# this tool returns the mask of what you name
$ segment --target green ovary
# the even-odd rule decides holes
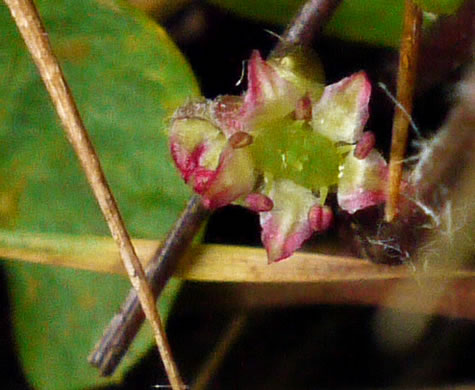
[[[323,188],[337,184],[338,180],[339,166],[342,161],[342,157],[334,143],[326,137],[314,132],[310,126],[303,121],[297,121],[287,118],[261,124],[254,132],[254,141],[250,148],[256,169],[268,177],[273,177],[273,180],[288,179],[315,192]]]

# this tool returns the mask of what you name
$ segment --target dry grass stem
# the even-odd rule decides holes
[[[421,40],[422,12],[418,6],[411,0],[406,0],[405,4],[404,25],[399,58],[397,86],[397,99],[404,108],[406,112],[410,115],[412,111],[412,103],[416,79],[417,59]],[[397,214],[397,208],[399,197],[400,185],[402,176],[403,162],[407,145],[409,122],[407,115],[400,108],[396,107],[393,121],[391,150],[389,168],[389,181],[388,198],[385,211],[385,218],[387,222],[392,221]]]
[[[452,264],[442,267],[432,266],[425,270],[417,270],[410,266],[386,266],[357,258],[298,252],[285,261],[267,265],[265,249],[219,245],[199,245],[187,251],[174,275],[185,280],[204,282],[217,282],[212,300],[219,306],[219,299],[226,297],[230,285],[239,290],[239,297],[235,303],[246,308],[265,305],[285,305],[319,303],[380,305],[417,312],[428,312],[427,301],[420,298],[424,292],[422,285],[437,286],[443,284],[448,286],[436,304],[432,313],[465,318],[475,318],[475,271],[471,268],[454,268]],[[0,232],[0,257],[51,265],[71,267],[98,272],[125,274],[113,242],[110,238],[81,238],[70,236],[26,233],[14,240],[7,233]],[[140,258],[150,259],[158,245],[157,241],[133,240]],[[397,301],[387,299],[398,285],[401,293]],[[57,242],[62,242],[68,249],[67,253],[57,249]]]
[[[409,266],[390,266],[373,263],[367,260],[343,256],[304,252],[297,252],[287,260],[268,265],[265,249],[259,248],[210,244],[194,246],[185,253],[174,276],[188,281],[250,283],[305,283],[411,279],[417,276],[414,269]],[[67,235],[27,233],[17,234],[12,238],[11,233],[0,231],[0,257],[20,261],[24,261],[47,265],[58,266],[103,273],[126,275],[114,243],[110,238],[100,237],[78,237]],[[452,279],[475,277],[475,271],[471,269],[438,268],[434,267],[423,274],[428,277],[444,277]],[[151,259],[159,242],[154,240],[132,240],[140,259]],[[58,242],[62,243],[61,247],[68,247],[67,252],[58,248]],[[142,265],[147,267],[147,261]]]
[[[144,271],[134,249],[112,193],[106,180],[99,160],[84,126],[68,86],[58,62],[52,51],[47,34],[43,26],[36,8],[31,0],[5,0],[41,75],[67,136],[75,151],[114,239],[119,247],[119,252],[132,284],[137,291],[144,311],[152,326],[157,344],[171,384],[173,389],[180,390],[184,387],[177,368],[173,360],[161,319],[157,310],[152,292],[146,280]]]

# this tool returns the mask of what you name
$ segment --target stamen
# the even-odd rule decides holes
[[[307,95],[297,101],[296,105],[295,114],[295,119],[297,120],[301,120],[310,121],[312,116],[312,103],[310,97]]]
[[[246,206],[253,211],[258,212],[267,212],[272,210],[274,206],[272,199],[263,194],[257,193],[251,193],[246,197],[245,202]]]
[[[233,149],[237,149],[245,147],[253,143],[253,138],[251,134],[244,132],[241,131],[234,133],[228,140],[230,144]]]

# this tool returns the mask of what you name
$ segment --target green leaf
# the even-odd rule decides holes
[[[381,46],[399,47],[402,33],[404,4],[404,0],[353,0],[341,2],[342,4],[336,12],[334,17],[326,28],[325,32],[339,38]]]
[[[304,2],[303,0],[261,0],[257,1],[249,0],[207,0],[211,3],[215,5],[231,11],[243,17],[249,18],[269,23],[286,24],[290,21],[290,19]]]
[[[404,0],[348,0],[342,2],[326,29],[325,33],[339,38],[381,46],[399,47],[402,30],[402,25],[404,6]],[[229,10],[241,16],[266,22],[284,25],[288,24],[305,0],[208,0],[213,4]],[[415,0],[425,11],[440,14],[453,14],[461,5],[464,0]]]
[[[404,6],[404,0],[349,0],[342,2],[331,21],[325,30],[327,34],[340,38],[377,45],[398,47],[402,30],[402,18]],[[271,23],[286,25],[304,2],[303,0],[262,0],[258,1],[242,0],[210,0],[211,3],[232,11],[239,15],[250,18]]]
[[[198,94],[197,84],[187,63],[163,30],[141,14],[118,2],[110,1],[43,0],[38,4],[54,49],[61,62],[80,111],[103,164],[105,172],[131,234],[136,237],[161,238],[173,223],[189,196],[189,191],[178,176],[169,157],[165,132],[166,123],[175,108],[191,95]],[[0,72],[0,225],[11,229],[13,235],[20,231],[108,235],[108,230],[71,148],[64,136],[43,85],[6,7],[0,6]],[[106,383],[87,363],[87,356],[112,316],[118,309],[129,287],[128,281],[120,277],[39,265],[13,264],[9,262],[7,268],[11,293],[15,334],[20,357],[28,380],[38,389],[77,389]],[[146,328],[114,380],[116,380],[142,355],[152,339]],[[173,283],[161,305],[162,313],[166,315],[178,287]]]
[[[427,12],[431,12],[437,14],[452,14],[456,12],[459,7],[463,4],[464,0],[414,0],[423,10]]]

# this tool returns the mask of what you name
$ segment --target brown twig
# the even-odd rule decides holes
[[[30,52],[48,91],[68,139],[76,153],[113,237],[118,245],[123,264],[126,269],[133,287],[137,290],[140,301],[147,318],[151,323],[158,348],[169,379],[173,389],[180,390],[185,388],[172,357],[162,322],[156,307],[152,291],[147,282],[146,277],[140,262],[136,254],[112,193],[107,182],[97,155],[87,133],[59,64],[51,48],[48,37],[35,6],[31,0],[5,0],[5,1]]]
[[[395,109],[392,132],[392,141],[389,168],[389,184],[388,197],[385,212],[385,218],[387,222],[392,221],[398,212],[398,206],[400,186],[402,175],[402,165],[407,145],[409,121],[408,115],[412,113],[412,102],[416,77],[417,59],[421,38],[422,16],[422,12],[418,6],[411,0],[406,0],[405,4],[404,25],[400,51],[397,86],[397,99],[406,112],[397,107]]]
[[[146,270],[146,277],[152,288],[155,299],[158,297],[175,270],[177,263],[210,212],[203,207],[200,196],[194,195],[191,199],[163,242],[155,252]],[[137,293],[134,289],[131,289],[119,313],[114,316],[101,339],[89,356],[89,362],[100,370],[102,375],[112,375],[140,328],[144,320],[144,315],[139,303]]]
[[[334,12],[340,4],[342,0],[309,0],[304,5],[283,34],[279,43],[273,51],[272,56],[278,57],[286,52],[289,47],[310,47],[314,39],[319,36],[323,28],[333,15]]]

